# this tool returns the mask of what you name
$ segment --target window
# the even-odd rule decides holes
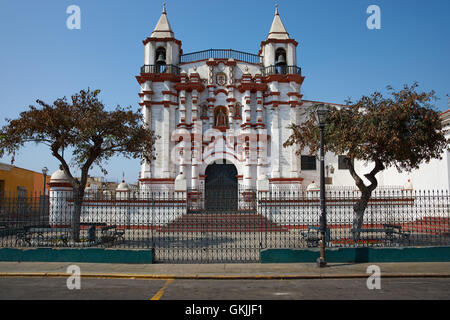
[[[338,169],[341,170],[348,170],[348,166],[345,160],[347,157],[344,155],[339,155],[338,158]],[[351,162],[353,166],[354,165],[354,161],[353,158]]]
[[[165,48],[161,47],[159,47],[156,51],[155,57],[156,59],[156,64],[161,65],[165,65],[166,63],[166,52]]]
[[[276,50],[275,55],[275,59],[276,73],[279,74],[286,74],[286,67],[287,63],[286,58],[286,53],[284,49],[280,48]]]
[[[308,156],[302,155],[301,158],[301,170],[316,170],[316,157],[314,156]]]

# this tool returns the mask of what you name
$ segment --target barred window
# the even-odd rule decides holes
[[[301,170],[316,170],[316,157],[314,156],[308,156],[302,155],[301,158]]]
[[[345,160],[348,157],[345,155],[339,155],[338,158],[338,169],[341,170],[348,170],[348,166]],[[354,164],[354,160],[352,158],[351,162],[353,166]]]

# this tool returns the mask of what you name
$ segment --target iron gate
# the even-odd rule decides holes
[[[156,262],[202,263],[258,262],[262,243],[262,235],[263,217],[256,212],[256,191],[252,189],[244,189],[238,186],[231,186],[222,185],[215,187],[210,187],[205,190],[197,190],[189,189],[187,195],[187,213],[172,221],[156,232],[153,236],[155,247],[155,258]]]

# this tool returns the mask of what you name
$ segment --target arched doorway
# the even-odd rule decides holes
[[[206,212],[219,213],[227,213],[236,212],[238,209],[238,182],[237,175],[238,173],[236,167],[232,164],[226,161],[223,163],[215,163],[208,165],[205,172],[206,176],[205,185],[205,206]]]

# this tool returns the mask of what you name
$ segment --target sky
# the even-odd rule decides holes
[[[305,79],[301,89],[304,99],[338,103],[343,103],[349,96],[354,100],[376,91],[384,92],[387,85],[397,88],[417,81],[423,91],[434,90],[439,99],[436,103],[436,110],[444,111],[450,107],[447,96],[450,92],[450,0],[318,0],[314,1],[298,0],[220,0],[166,0],[167,15],[176,38],[182,41],[182,50],[186,53],[210,49],[233,49],[257,54],[261,41],[266,39],[272,22],[276,3],[283,22],[291,37],[298,41],[297,58]],[[51,103],[58,98],[71,95],[85,88],[101,89],[100,98],[109,110],[117,106],[131,106],[138,111],[139,86],[135,78],[144,62],[144,49],[142,41],[150,35],[161,14],[163,1],[149,0],[116,1],[112,0],[0,0],[0,127],[6,124],[5,118],[15,119],[38,99]],[[59,165],[46,147],[28,143],[17,155],[14,165],[40,172],[45,165],[53,173]],[[105,164],[108,181],[120,181],[124,173],[126,182],[137,182],[141,161],[115,157]],[[68,29],[66,22],[71,14],[65,12],[70,5],[77,5],[81,12],[81,29]],[[369,29],[366,23],[372,13],[365,12],[371,4],[380,7],[380,29]],[[90,176],[103,176],[95,166],[90,172]],[[0,162],[10,163],[10,157],[4,156]]]

